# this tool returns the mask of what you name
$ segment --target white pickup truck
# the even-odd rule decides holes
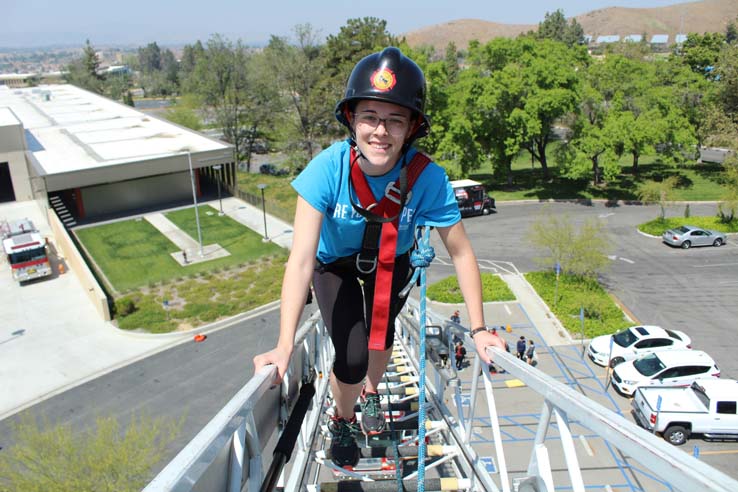
[[[703,434],[705,438],[720,439],[738,439],[738,381],[733,380],[709,378],[697,380],[689,387],[638,387],[631,403],[634,417],[639,425],[647,430],[662,433],[664,439],[674,445],[682,445],[695,433]]]

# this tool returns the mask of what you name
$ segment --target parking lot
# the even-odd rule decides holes
[[[588,398],[632,422],[630,399],[620,395],[608,383],[608,370],[593,363],[584,353],[586,346],[580,343],[556,346],[547,345],[544,335],[516,308],[516,303],[509,303],[511,317],[499,317],[500,323],[511,323],[512,333],[502,333],[512,348],[520,335],[536,341],[539,362],[538,368]],[[653,491],[670,490],[667,477],[655,477],[648,469],[587,429],[586,422],[575,423],[571,425],[584,482],[588,488],[617,491]],[[498,373],[493,375],[496,405],[499,416],[508,472],[512,475],[524,475],[529,463],[532,442],[535,438],[542,406],[541,397],[525,387],[509,383],[515,379],[508,374]],[[738,441],[712,442],[695,436],[678,449],[689,454],[696,455],[704,462],[733,477],[738,477],[735,467],[735,460],[738,455]],[[476,449],[488,450],[488,456],[494,456],[492,433],[489,418],[476,416],[472,441]],[[550,430],[549,450],[556,483],[566,483],[566,468],[561,451],[555,444],[557,432],[555,424]],[[461,372],[464,402],[469,404],[471,392],[471,371],[470,366]],[[477,403],[476,415],[487,415],[485,403],[481,398]],[[483,389],[480,381],[478,390],[482,395]],[[500,314],[506,310],[496,310]]]

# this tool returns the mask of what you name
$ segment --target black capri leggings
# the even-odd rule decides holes
[[[335,349],[334,373],[338,380],[347,384],[356,384],[362,381],[367,373],[368,363],[368,340],[371,323],[376,271],[368,275],[358,273],[351,257],[329,264],[318,264],[313,277],[313,285],[319,308]],[[394,325],[396,317],[404,305],[407,298],[400,298],[398,294],[406,285],[411,275],[409,255],[404,254],[396,258],[393,276],[389,321],[385,348],[391,348],[394,336]],[[364,281],[363,289],[360,283],[360,279]]]

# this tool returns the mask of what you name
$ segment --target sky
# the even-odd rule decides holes
[[[546,14],[560,8],[568,18],[594,10],[614,6],[636,8],[657,7],[685,2],[677,0],[469,0],[364,0],[359,2],[335,0],[169,0],[127,0],[120,2],[94,0],[0,0],[0,47],[27,48],[57,44],[82,45],[87,38],[95,45],[142,45],[155,41],[161,45],[179,45],[193,42],[198,39],[205,41],[213,34],[219,33],[234,41],[239,39],[249,45],[266,43],[272,35],[290,37],[295,25],[308,23],[324,37],[336,33],[350,18],[375,17],[386,20],[389,33],[399,35],[424,27],[453,20],[470,18],[509,24],[538,24]]]

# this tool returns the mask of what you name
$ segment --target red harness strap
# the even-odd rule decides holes
[[[351,176],[359,201],[364,209],[370,209],[372,213],[382,218],[395,217],[395,220],[382,223],[374,295],[374,302],[372,310],[372,321],[368,346],[369,350],[384,351],[389,322],[390,302],[400,216],[400,179],[385,191],[385,196],[377,203],[364,174],[358,165],[354,165],[351,170]],[[417,152],[407,167],[407,188],[408,194],[417,179],[431,160],[427,155]],[[352,148],[350,158],[353,163],[357,155]]]

